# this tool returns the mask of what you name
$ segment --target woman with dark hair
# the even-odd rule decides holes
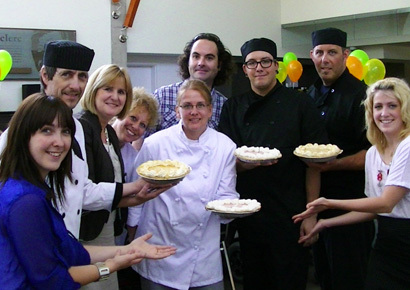
[[[164,258],[174,253],[175,248],[150,245],[145,241],[152,235],[146,235],[136,243],[120,247],[84,247],[74,238],[70,236],[64,224],[63,218],[54,207],[59,203],[64,203],[64,180],[67,175],[71,179],[71,142],[74,137],[75,127],[71,110],[59,99],[38,93],[25,99],[11,118],[7,139],[7,144],[1,156],[0,173],[0,251],[0,284],[2,289],[76,289],[85,284],[105,278],[111,273],[139,262],[144,258]]]

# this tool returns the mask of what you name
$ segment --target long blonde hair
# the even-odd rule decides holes
[[[371,144],[375,145],[380,152],[383,152],[387,146],[387,141],[384,135],[377,126],[373,118],[374,97],[377,91],[391,91],[398,101],[400,105],[401,117],[404,124],[404,128],[399,135],[401,139],[402,139],[409,135],[410,131],[410,87],[405,81],[397,78],[385,78],[387,79],[380,80],[370,86],[367,90],[367,97],[364,102],[367,132],[367,137]]]

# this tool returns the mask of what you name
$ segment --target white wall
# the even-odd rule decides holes
[[[23,0],[14,1],[0,0],[0,28],[7,28],[51,29],[68,30],[76,30],[77,41],[94,49],[96,54],[91,71],[100,66],[110,62],[111,56],[111,49],[106,49],[111,47],[110,30],[110,1],[90,0],[85,1],[77,0],[64,1],[60,0],[43,0],[39,1]],[[7,81],[7,76],[4,81],[0,82],[0,111],[14,111],[21,101],[21,85],[25,84],[40,83],[37,81],[19,81]]]
[[[209,0],[205,1],[193,0],[163,0],[147,1],[143,0],[140,4],[132,27],[127,30],[128,37],[127,46],[128,53],[149,53],[180,54],[186,42],[199,32],[212,32],[218,34],[224,43],[234,55],[239,55],[239,49],[243,42],[251,38],[264,36],[272,38],[280,44],[280,0],[240,0]],[[94,49],[96,53],[91,72],[101,65],[111,62],[111,0],[89,0],[85,1],[75,0],[66,1],[58,0],[44,0],[40,1],[24,0],[9,1],[5,0],[0,0],[0,27],[7,28],[16,28],[77,30],[77,41]],[[21,100],[21,84],[39,83],[35,81],[10,81],[6,79],[0,85],[0,111],[14,111],[17,107]],[[124,0],[120,0],[126,5]]]
[[[401,9],[408,11],[410,7],[410,0],[392,0],[386,1],[364,0],[359,1],[357,0],[330,1],[326,0],[311,0],[307,1],[295,0],[281,0],[281,23],[286,24],[317,20],[322,19],[326,19],[351,15],[357,15],[369,13],[378,13],[382,11]]]
[[[240,55],[240,46],[249,39],[263,36],[272,38],[280,43],[280,0],[208,0],[204,1],[198,0],[158,0],[152,1],[144,0],[140,3],[133,26],[128,32],[129,39],[128,48],[128,53],[153,53],[180,54],[184,46],[192,37],[201,32],[211,32],[217,34],[234,55]]]

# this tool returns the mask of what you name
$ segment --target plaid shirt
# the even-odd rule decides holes
[[[183,82],[179,82],[171,85],[161,87],[155,90],[154,95],[158,102],[159,106],[158,115],[160,116],[160,120],[155,130],[152,130],[148,133],[151,134],[155,132],[169,127],[178,123],[175,110],[176,105],[177,93]],[[208,123],[209,127],[217,130],[221,113],[222,107],[227,98],[215,89],[213,88],[211,91],[213,112],[211,117]]]

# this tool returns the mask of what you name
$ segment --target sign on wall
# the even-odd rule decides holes
[[[55,40],[76,40],[76,30],[58,30],[36,29],[24,29],[0,28],[0,50],[5,50],[9,52],[12,57],[13,64],[10,72],[5,80],[18,79],[39,79],[39,71],[42,65],[42,58],[44,50],[44,46],[48,41]]]

